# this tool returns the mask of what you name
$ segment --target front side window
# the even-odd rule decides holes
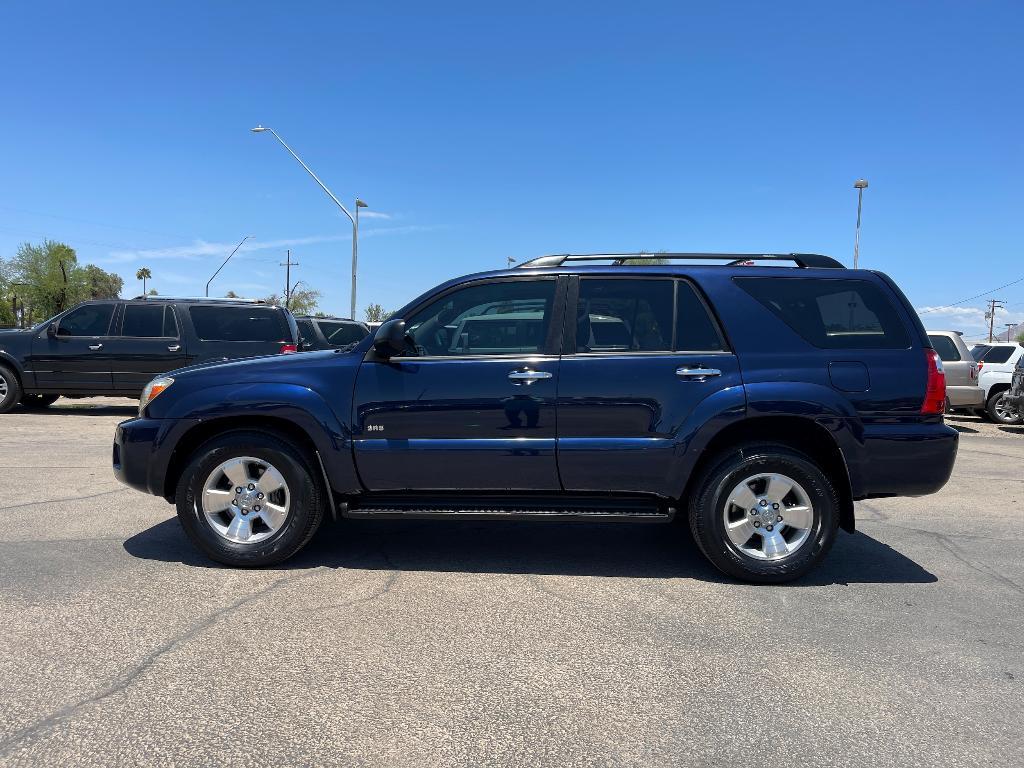
[[[671,351],[673,340],[673,280],[617,279],[581,278],[576,313],[576,349],[577,353],[653,351]]]
[[[229,307],[196,305],[189,308],[189,313],[197,334],[203,341],[262,342],[291,343],[292,335],[282,313],[269,307]]]
[[[125,337],[152,338],[173,338],[177,336],[177,331],[172,307],[165,305],[125,304],[125,309],[121,335]]]
[[[961,355],[954,341],[947,336],[941,335],[928,335],[933,347],[943,362],[955,362],[961,360]]]
[[[500,281],[478,284],[455,290],[432,302],[406,319],[406,329],[417,356],[443,356],[537,354],[544,351],[550,325],[556,283],[554,279]]]
[[[66,336],[107,336],[115,304],[88,304],[75,309],[61,319],[58,328],[58,334]]]
[[[876,285],[866,280],[825,278],[736,278],[736,283],[812,345],[825,349],[904,349],[909,347],[909,339],[904,325],[892,303]]]

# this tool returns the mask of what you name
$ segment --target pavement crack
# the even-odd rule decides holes
[[[81,710],[104,700],[126,689],[147,672],[164,657],[182,645],[192,640],[226,617],[287,584],[309,576],[317,571],[281,577],[266,587],[237,600],[215,611],[169,639],[146,656],[137,664],[100,691],[65,706],[0,740],[0,757],[6,757],[18,746],[24,742],[33,740],[48,730],[73,717]]]
[[[130,491],[131,489],[127,487],[119,487],[98,493],[72,497],[51,499],[47,499],[8,506],[0,506],[0,509],[6,512],[11,510],[46,504],[81,501],[118,493]]]

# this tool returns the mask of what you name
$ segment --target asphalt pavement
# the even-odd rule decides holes
[[[612,524],[348,521],[325,525],[309,547],[285,567],[258,571],[228,570],[206,561],[189,545],[168,504],[118,485],[109,468],[113,425],[135,412],[128,400],[61,401],[46,413],[12,412],[0,421],[0,766],[296,766],[1007,766],[1024,764],[1024,471],[1024,427],[997,428],[972,418],[952,419],[963,436],[953,480],[936,496],[857,503],[859,533],[841,535],[824,566],[792,585],[760,587],[731,582],[706,565],[682,526]]]

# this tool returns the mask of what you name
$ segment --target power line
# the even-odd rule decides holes
[[[1024,282],[1024,277],[1020,278],[998,287],[955,302],[938,307],[921,311],[917,314],[924,314],[941,310],[947,307],[955,306],[985,296],[1002,289],[1019,283]]]

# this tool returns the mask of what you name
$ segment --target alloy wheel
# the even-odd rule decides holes
[[[210,473],[204,485],[201,502],[204,515],[211,527],[223,538],[234,543],[254,544],[264,541],[279,532],[289,517],[290,499],[289,488],[281,472],[266,460],[247,456],[242,456],[223,462]]]
[[[808,494],[798,482],[788,476],[777,473],[760,473],[746,478],[735,486],[728,496],[723,511],[725,531],[732,545],[743,554],[759,560],[779,561],[791,556],[808,541],[814,521],[814,510]]]

